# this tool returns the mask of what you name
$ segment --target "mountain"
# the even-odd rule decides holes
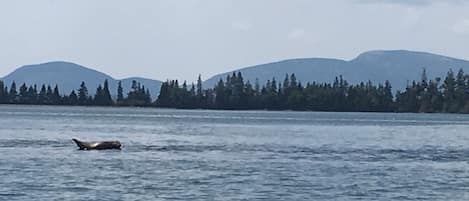
[[[244,79],[249,80],[254,83],[257,77],[261,85],[274,77],[278,81],[282,82],[286,73],[290,74],[295,73],[297,79],[304,83],[309,82],[333,82],[336,76],[342,75],[349,83],[357,84],[361,82],[370,80],[374,83],[383,83],[386,79],[392,83],[394,90],[403,90],[407,85],[408,81],[419,80],[424,68],[426,69],[428,78],[440,77],[444,78],[450,68],[456,73],[461,67],[465,72],[469,72],[469,61],[449,57],[430,53],[401,50],[392,50],[390,51],[371,51],[360,54],[357,58],[349,61],[334,59],[314,58],[298,59],[294,59],[242,68],[236,71],[242,72]],[[220,78],[225,79],[228,73],[219,74],[212,77],[204,82],[204,87],[213,87]]]
[[[469,72],[469,61],[449,57],[430,53],[401,50],[394,50],[390,51],[371,51],[363,53],[354,59],[349,61],[336,59],[316,58],[294,59],[242,68],[236,71],[242,72],[245,80],[250,80],[253,85],[257,77],[261,85],[274,77],[281,83],[286,75],[294,73],[299,81],[305,82],[332,82],[336,76],[342,75],[349,83],[356,84],[360,82],[370,80],[375,83],[381,83],[388,80],[392,83],[394,90],[404,90],[409,81],[419,80],[423,69],[426,68],[428,78],[444,77],[450,68],[455,72],[462,68],[465,72]],[[57,61],[42,64],[22,66],[2,79],[9,87],[13,79],[17,84],[18,88],[21,83],[43,85],[41,84],[59,85],[61,94],[68,94],[73,90],[77,90],[81,82],[85,81],[90,93],[94,94],[98,85],[103,83],[106,78],[109,82],[111,92],[114,97],[117,93],[117,83],[121,80],[125,94],[129,91],[132,80],[136,80],[150,90],[153,99],[157,98],[162,82],[160,81],[137,77],[133,77],[120,80],[115,79],[104,73],[73,63]],[[226,79],[226,75],[233,72],[228,72],[211,77],[203,83],[206,88],[213,87],[220,78]]]
[[[111,94],[116,97],[117,93],[117,83],[122,80],[122,84],[125,94],[130,90],[132,80],[135,80],[143,85],[150,90],[153,99],[156,99],[158,93],[162,82],[161,81],[135,77],[118,80],[104,73],[76,64],[68,62],[56,61],[58,62],[52,62],[34,65],[29,65],[21,67],[17,69],[3,78],[2,79],[6,84],[9,87],[12,82],[15,81],[18,89],[23,82],[29,85],[37,84],[39,88],[43,84],[54,86],[57,84],[59,87],[60,93],[64,94],[68,94],[73,90],[77,91],[82,81],[85,82],[90,94],[94,94],[98,85],[102,84],[107,79],[109,83]]]

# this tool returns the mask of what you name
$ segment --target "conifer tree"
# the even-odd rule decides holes
[[[103,105],[108,106],[109,106],[113,105],[113,101],[110,93],[108,80],[107,79],[104,81],[103,88],[103,92],[102,96],[103,100]]]
[[[23,104],[27,104],[28,102],[27,97],[28,99],[28,89],[25,83],[23,83],[20,87],[19,91],[18,102],[18,103]]]
[[[13,81],[10,87],[10,90],[8,94],[9,94],[9,103],[17,103],[17,99],[18,93],[16,87],[16,83]]]
[[[59,92],[58,84],[57,86],[56,84],[53,90],[52,97],[52,104],[57,105],[59,105],[61,102],[62,97],[61,96]]]
[[[200,97],[204,94],[203,93],[202,81],[200,73],[197,80],[197,90],[196,95]]]
[[[226,91],[224,83],[222,79],[221,78],[215,87],[215,104],[218,109],[223,109],[225,105],[225,91]]]
[[[8,93],[6,92],[4,83],[1,79],[0,82],[0,104],[8,103],[7,102]]]
[[[94,105],[104,106],[103,89],[101,85],[99,85],[96,90],[96,92],[94,98]]]
[[[122,103],[124,100],[123,92],[122,83],[121,81],[118,82],[117,95],[117,103]]]
[[[450,69],[448,72],[443,84],[442,89],[443,87],[443,102],[444,100],[443,107],[443,112],[449,112],[454,113],[452,112],[457,112],[458,108],[458,104],[456,104],[456,80],[455,80],[453,71]]]
[[[68,104],[73,105],[78,105],[79,103],[77,93],[76,95],[75,90],[72,90],[72,91],[69,96],[68,99]]]
[[[85,82],[83,81],[80,86],[79,90],[78,91],[78,104],[81,105],[87,105],[89,101],[90,97],[88,96],[88,92]]]
[[[41,87],[41,89],[38,96],[38,103],[41,104],[46,104],[47,100],[46,91],[46,86],[43,84]]]

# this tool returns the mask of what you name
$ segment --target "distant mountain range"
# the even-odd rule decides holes
[[[274,77],[278,81],[282,82],[286,73],[290,74],[295,72],[296,78],[304,83],[309,82],[326,82],[330,83],[334,81],[335,77],[341,75],[350,83],[356,84],[360,82],[370,80],[374,83],[382,83],[386,80],[389,80],[393,86],[394,90],[403,90],[407,85],[408,81],[420,80],[423,69],[425,68],[427,72],[428,78],[441,77],[445,77],[450,67],[455,73],[462,68],[465,72],[469,72],[469,61],[429,53],[400,50],[394,50],[392,51],[371,51],[361,54],[356,58],[349,61],[334,59],[314,58],[294,59],[242,68],[236,71],[242,72],[244,79],[254,83],[257,77],[261,84]],[[225,79],[230,72],[221,74],[216,75],[205,81],[204,86],[213,86],[221,78]]]
[[[161,81],[137,77],[133,77],[120,80],[114,78],[106,74],[83,66],[68,62],[63,62],[60,61],[56,62],[52,62],[34,65],[29,65],[21,67],[3,78],[2,79],[7,85],[9,87],[13,80],[17,83],[17,87],[23,83],[30,85],[36,84],[39,88],[41,84],[48,84],[52,86],[59,85],[60,93],[64,94],[68,94],[73,90],[77,91],[82,81],[85,82],[90,94],[94,94],[96,89],[99,84],[103,84],[104,80],[108,79],[110,90],[112,95],[116,96],[117,92],[117,86],[119,81],[122,81],[122,85],[125,93],[129,91],[133,80],[139,82],[150,90],[153,99],[156,99],[161,86]]]
[[[456,71],[462,68],[465,72],[469,72],[469,61],[429,53],[400,50],[392,51],[372,51],[361,54],[356,58],[349,61],[334,59],[316,58],[294,59],[242,68],[235,70],[242,72],[244,79],[254,83],[257,77],[261,85],[273,78],[282,82],[286,74],[295,73],[298,80],[304,83],[309,82],[332,82],[336,76],[342,75],[349,83],[356,84],[360,82],[369,80],[375,83],[381,83],[388,79],[393,84],[394,90],[404,89],[409,81],[419,80],[424,67],[429,78],[444,77],[450,68]],[[62,94],[67,94],[77,89],[83,80],[87,84],[90,94],[94,94],[96,87],[106,79],[109,80],[111,94],[116,95],[118,80],[104,73],[69,62],[51,62],[42,64],[23,66],[1,79],[9,86],[14,79],[18,86],[23,83],[40,85],[42,84],[59,85]],[[158,95],[162,81],[136,77],[121,80],[126,93],[130,88],[132,80],[138,81],[151,91],[153,100]],[[213,76],[203,83],[206,88],[213,87],[220,78],[226,79],[226,75],[233,72],[228,72]]]

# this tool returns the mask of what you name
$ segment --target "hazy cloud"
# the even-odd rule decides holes
[[[358,2],[365,3],[379,3],[394,4],[409,5],[418,6],[429,5],[435,3],[446,3],[453,4],[457,3],[458,4],[467,2],[467,0],[357,0]]]
[[[304,29],[295,29],[291,31],[288,34],[287,38],[290,40],[294,40],[302,38],[305,34],[306,33]]]
[[[244,22],[236,21],[231,23],[231,27],[235,30],[243,31],[247,31],[251,29],[252,25],[246,22]]]
[[[109,74],[117,78],[132,76],[143,76],[159,80],[176,79],[194,81],[200,72],[205,79],[217,73],[229,71],[242,67],[291,58],[306,57],[324,57],[344,59],[352,59],[362,52],[377,49],[405,49],[432,52],[465,59],[469,59],[467,52],[468,36],[469,4],[462,1],[449,0],[341,0],[323,1],[301,0],[186,0],[182,1],[166,0],[141,0],[137,1],[119,0],[33,0],[17,0],[13,1],[0,1],[0,78],[22,65],[59,60],[75,62]]]
[[[453,31],[456,33],[461,34],[465,34],[469,33],[469,19],[465,19],[463,20],[462,20],[453,25]]]

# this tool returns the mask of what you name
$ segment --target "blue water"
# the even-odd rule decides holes
[[[0,200],[469,200],[469,115],[434,114],[329,113],[298,112],[167,110],[163,109],[125,108],[18,106],[2,105],[0,109]],[[119,140],[125,145],[121,151],[78,151],[76,146],[71,140],[72,136],[84,140]]]

